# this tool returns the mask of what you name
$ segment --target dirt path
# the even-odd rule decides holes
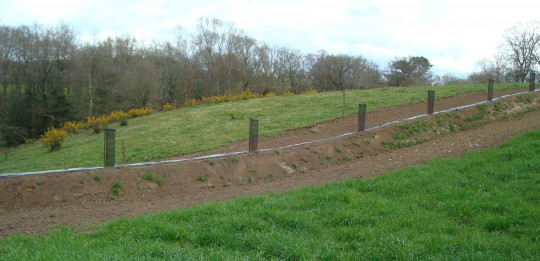
[[[108,169],[100,171],[0,179],[0,237],[16,233],[38,234],[59,226],[73,226],[83,230],[92,229],[95,225],[114,218],[127,217],[190,206],[210,201],[223,200],[249,195],[277,192],[351,178],[361,178],[370,177],[407,166],[420,164],[433,157],[456,157],[468,151],[494,146],[511,137],[540,127],[540,109],[519,116],[497,121],[465,131],[447,133],[443,135],[435,135],[426,142],[410,147],[394,150],[383,149],[380,141],[391,134],[392,128],[386,128],[373,132],[360,133],[350,138],[287,150],[225,158],[217,160],[124,169]],[[352,131],[357,127],[354,116],[306,128],[287,132],[277,137],[261,140],[261,147],[272,147],[332,136]],[[384,109],[368,113],[367,127],[424,113],[426,109],[425,103]],[[436,101],[436,111],[484,100],[486,95],[482,93]],[[245,150],[247,143],[238,143],[215,151],[226,151]],[[111,194],[111,185],[115,182],[122,183],[122,188],[117,196]],[[162,186],[143,177],[149,173],[165,181]]]

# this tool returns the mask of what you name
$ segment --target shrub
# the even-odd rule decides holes
[[[84,128],[84,123],[82,122],[78,122],[70,121],[64,123],[62,129],[63,129],[68,133],[75,133],[79,131],[79,130]]]
[[[109,122],[108,123],[108,118],[105,116],[95,117],[91,116],[87,118],[87,124],[93,129],[94,133],[100,133],[102,129],[106,128],[105,127]]]
[[[278,96],[273,92],[269,92],[265,94],[264,93],[264,97],[273,97]]]
[[[51,129],[50,129],[41,136],[41,143],[50,151],[55,151],[60,149],[68,134],[68,132],[63,129],[53,128]]]
[[[251,91],[251,89],[247,88],[247,89],[238,94],[238,97],[239,95],[240,99],[245,100],[257,98],[261,97],[261,95],[257,93]]]
[[[147,107],[141,107],[143,108],[139,108],[131,109],[127,112],[130,116],[134,118],[135,117],[145,116],[150,114],[154,112],[155,111],[151,108]]]
[[[290,90],[284,90],[286,91],[282,92],[282,96],[291,96],[295,94]]]
[[[212,103],[222,103],[226,101],[226,96],[211,96],[209,97],[204,97],[202,98],[202,102],[203,104]]]
[[[176,103],[174,102],[170,103],[167,103],[163,105],[163,110],[165,111],[169,111],[177,108],[178,107]]]
[[[113,112],[106,116],[108,123],[111,123],[121,121],[124,119],[128,119],[130,116],[130,114],[126,112],[122,111],[113,111]]]
[[[188,99],[185,101],[185,105],[188,106],[194,106],[198,104],[197,100],[195,99]]]

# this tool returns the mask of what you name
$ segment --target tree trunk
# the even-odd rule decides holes
[[[91,73],[89,73],[89,110],[88,115],[89,117],[93,115],[93,91],[93,85],[92,80]]]

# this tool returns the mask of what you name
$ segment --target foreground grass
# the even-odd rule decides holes
[[[130,163],[167,158],[183,154],[205,151],[238,141],[247,139],[249,118],[259,118],[260,136],[274,136],[285,130],[303,127],[340,117],[342,112],[341,92],[326,92],[313,95],[298,95],[286,97],[274,97],[219,104],[202,105],[170,111],[130,120],[128,126],[122,127],[115,123],[109,127],[117,129],[116,164],[123,164],[122,142],[125,146],[125,163]],[[38,142],[25,145],[0,155],[0,173],[44,170],[80,167],[103,166],[103,135],[92,135],[84,133],[70,136],[60,151],[50,153]],[[422,102],[426,101],[428,89],[434,87],[408,87],[406,88],[382,88],[347,92],[347,114],[357,113],[359,103],[367,103],[369,111],[385,107]],[[462,93],[485,91],[486,85],[465,85],[459,86],[436,87],[436,98],[455,96]],[[526,88],[525,84],[496,85],[496,90]]]
[[[87,259],[128,260],[146,259],[150,260],[169,259],[177,260],[192,259],[228,260],[249,259],[287,259],[388,260],[394,259],[511,260],[540,260],[540,170],[540,129],[505,143],[496,149],[470,153],[459,159],[436,159],[423,166],[411,167],[371,179],[351,180],[284,193],[249,197],[131,219],[123,219],[104,224],[93,233],[77,233],[67,229],[57,230],[47,235],[35,237],[13,236],[0,242],[0,256],[8,260],[38,259],[43,260]]]

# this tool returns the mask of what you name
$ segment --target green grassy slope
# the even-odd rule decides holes
[[[47,235],[34,237],[14,236],[0,242],[0,256],[8,260],[62,260],[66,259],[161,260],[207,259],[211,260],[304,259],[369,260],[420,259],[453,260],[536,260],[540,259],[540,164],[540,130],[535,130],[505,143],[498,148],[468,154],[459,159],[434,159],[426,165],[408,168],[371,179],[350,180],[283,193],[248,197],[231,201],[205,204],[196,207],[130,219],[123,219],[107,223],[91,233],[77,233],[67,229],[57,230]]]
[[[122,161],[121,147],[124,141],[126,150],[126,162],[130,163],[167,158],[178,155],[199,152],[223,146],[238,141],[247,139],[249,118],[259,118],[260,135],[267,136],[277,135],[284,130],[308,126],[320,122],[341,117],[342,105],[340,92],[327,92],[311,95],[298,95],[286,97],[274,97],[219,104],[212,104],[183,108],[130,120],[128,126],[122,127],[115,123],[109,127],[117,129],[117,153],[116,158],[118,163]],[[103,166],[103,135],[91,135],[83,133],[69,136],[60,152],[49,152],[38,142],[21,146],[0,156],[0,173],[82,167]],[[409,87],[405,88],[382,88],[347,92],[347,114],[356,113],[358,103],[368,103],[368,110],[391,106],[421,102],[426,100],[427,90],[434,87]],[[465,85],[461,86],[435,87],[437,98],[449,97],[466,92],[484,91],[487,87],[483,85]],[[526,88],[525,84],[496,85],[496,90],[515,88]]]

